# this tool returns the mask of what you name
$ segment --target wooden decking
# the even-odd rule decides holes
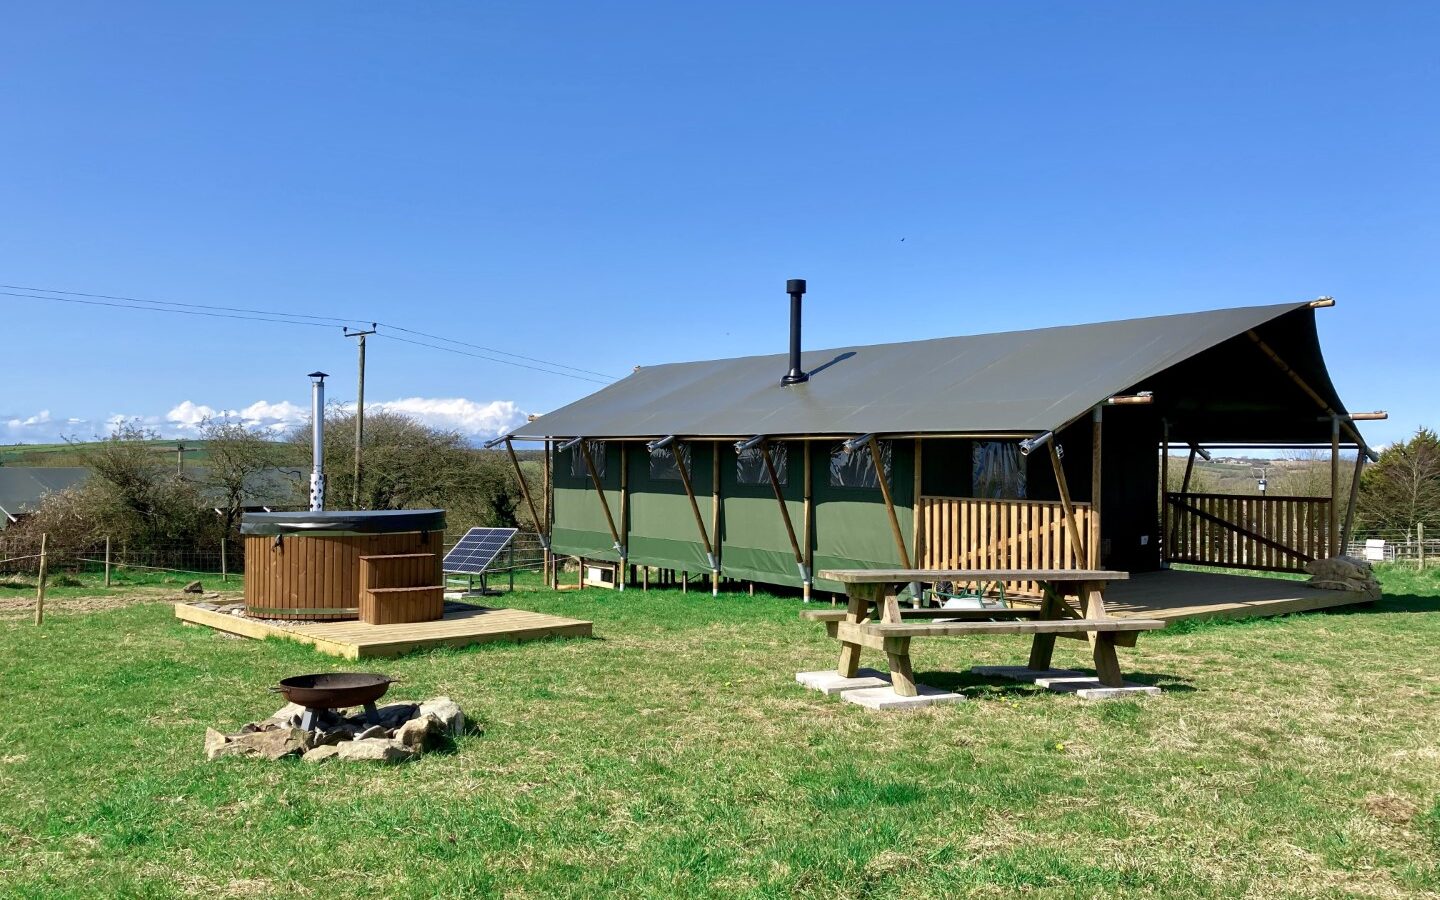
[[[592,622],[520,610],[478,607],[446,614],[442,619],[426,622],[383,625],[371,625],[355,621],[278,624],[200,608],[184,603],[176,603],[175,616],[183,621],[250,638],[282,637],[310,645],[321,652],[353,660],[397,656],[414,650],[438,646],[457,647],[497,641],[517,642],[557,636],[587,637],[592,634]]]
[[[1280,615],[1365,602],[1367,597],[1360,593],[1312,588],[1302,581],[1171,569],[1164,571],[1132,574],[1130,579],[1109,584],[1105,596],[1106,606],[1111,615],[1171,620]]]

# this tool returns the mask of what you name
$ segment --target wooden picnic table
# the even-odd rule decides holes
[[[1124,686],[1116,652],[1117,645],[1132,646],[1138,632],[1165,627],[1161,620],[1109,617],[1104,605],[1104,588],[1108,582],[1128,579],[1128,573],[1108,570],[1020,569],[843,569],[822,571],[819,577],[845,584],[848,602],[845,612],[803,611],[803,618],[822,621],[841,644],[837,673],[848,679],[857,675],[862,647],[886,653],[893,687],[898,696],[918,696],[910,658],[910,641],[918,637],[988,634],[1033,634],[1028,669],[1040,671],[1050,670],[1056,636],[1074,637],[1090,642],[1099,682],[1108,687]],[[907,584],[964,581],[1037,582],[1043,589],[1039,607],[993,608],[960,610],[928,609],[901,610],[897,595]],[[938,622],[938,618],[958,620]]]

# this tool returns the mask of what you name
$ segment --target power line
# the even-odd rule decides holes
[[[337,326],[331,324],[315,322],[304,322],[287,319],[182,309],[169,309],[158,307],[137,306],[129,304],[77,298],[18,293],[7,291],[0,291],[0,296],[36,299],[87,305],[110,307],[138,311],[145,311],[209,317],[257,321],[294,325],[307,325],[317,327],[332,328]]]
[[[124,309],[329,328],[343,324],[378,325],[418,337],[483,351],[476,353],[386,334],[376,335],[405,343],[544,373],[604,384],[614,381],[614,377],[604,373],[493,348],[387,323],[364,319],[309,315],[248,307],[235,307],[172,301],[150,300],[125,296],[78,292],[4,284],[0,284],[0,296],[42,300]],[[527,365],[513,360],[522,360],[539,365]],[[484,354],[493,354],[510,358],[504,359]],[[41,293],[18,293],[34,291]]]
[[[555,371],[508,360],[502,360],[469,351],[427,343],[384,333],[377,333],[377,337],[464,356],[477,358],[555,375],[559,375],[589,382],[608,385],[610,381],[589,377],[582,375]]]
[[[363,324],[363,320],[324,316],[317,316],[279,311],[159,300],[153,300],[123,296],[79,292],[63,290],[4,284],[0,284],[0,288],[16,291],[37,291],[43,294],[61,294],[73,297],[94,298],[144,304],[258,314],[272,316],[329,322],[339,324]]]

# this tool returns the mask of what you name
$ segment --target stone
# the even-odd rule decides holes
[[[368,740],[376,738],[382,738],[391,736],[388,729],[382,725],[372,725],[362,730],[354,736],[354,740]]]
[[[210,611],[219,611],[220,607],[212,603],[204,602],[196,602],[190,605],[195,608]]]
[[[917,684],[918,696],[909,697],[898,695],[891,686],[851,690],[846,691],[840,695],[843,700],[875,710],[904,710],[922,708],[938,704],[960,702],[966,699],[962,694],[945,691],[924,684]]]
[[[439,718],[432,714],[426,714],[403,724],[396,732],[394,736],[399,742],[416,751],[423,751],[432,748],[438,739],[446,730]]]
[[[1315,588],[1363,593],[1366,599],[1372,601],[1381,599],[1381,587],[1373,572],[1373,567],[1369,561],[1349,556],[1339,556],[1326,559],[1313,560],[1304,567],[1312,576],[1307,584]]]
[[[204,591],[203,586],[200,581],[193,581],[183,586],[182,591],[186,593],[197,594],[203,594]]]
[[[268,720],[288,727],[298,727],[305,711],[305,707],[295,703],[287,703],[270,716]]]
[[[341,760],[379,762],[392,764],[406,761],[417,755],[415,751],[396,740],[384,738],[373,738],[346,742],[336,745],[336,758]]]
[[[276,760],[288,756],[300,754],[311,748],[308,733],[292,728],[276,728],[271,730],[259,731],[232,738],[232,744],[241,747],[244,755]]]
[[[331,745],[354,739],[358,733],[358,729],[350,725],[343,724],[327,728],[322,731],[312,733],[312,742],[317,746]]]
[[[225,754],[225,749],[231,742],[227,736],[213,728],[206,728],[204,743],[204,750],[207,760],[214,760]]]
[[[315,747],[305,752],[302,758],[302,762],[313,763],[318,763],[331,758],[339,756],[340,751],[338,746],[331,744],[327,744]]]
[[[383,727],[392,729],[398,727],[421,713],[418,704],[405,702],[401,703],[388,704],[377,709],[376,722]],[[347,717],[352,721],[363,726],[371,724],[366,721],[363,712]]]
[[[445,729],[455,736],[460,736],[464,734],[466,722],[462,709],[447,696],[440,696],[422,702],[419,706],[418,716],[433,715]]]
[[[876,669],[858,669],[856,677],[848,678],[840,675],[834,669],[797,673],[796,680],[799,684],[826,695],[831,695],[855,689],[885,687],[890,685],[890,678]]]

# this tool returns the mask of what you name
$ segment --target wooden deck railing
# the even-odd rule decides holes
[[[1164,508],[1165,557],[1170,561],[1269,571],[1303,572],[1305,563],[1332,555],[1330,544],[1330,498],[1166,493]]]
[[[1088,561],[1070,543],[1060,501],[1000,500],[950,497],[921,497],[919,502],[920,534],[919,560],[922,568],[995,569],[1085,569]],[[1090,540],[1093,511],[1088,503],[1073,503],[1082,540]],[[1038,594],[1039,586],[1029,582],[1007,586],[1013,592]]]

